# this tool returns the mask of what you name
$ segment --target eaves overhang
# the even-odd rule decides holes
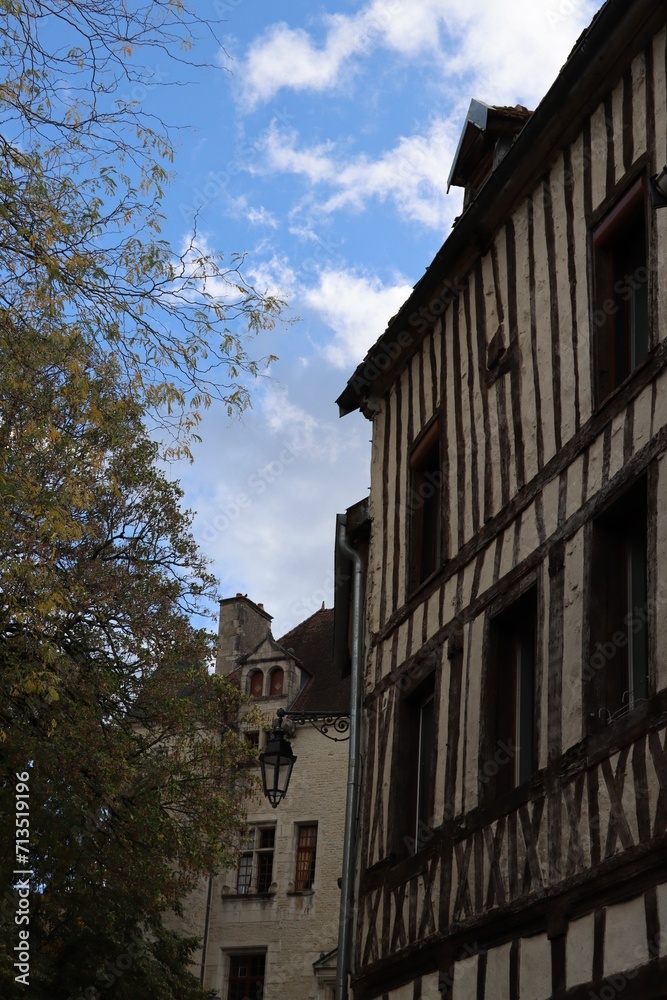
[[[386,330],[360,363],[337,400],[340,417],[360,408],[369,396],[381,396],[417,348],[428,328],[418,310],[429,302],[438,303],[438,309],[430,311],[435,315],[443,311],[445,303],[458,295],[459,285],[476,259],[486,251],[496,231],[511,215],[516,205],[537,183],[557,150],[573,139],[580,130],[582,119],[595,108],[619,72],[618,65],[627,63],[666,19],[666,6],[653,0],[607,0],[575,45],[562,70],[499,164],[476,196],[463,211],[452,231],[399,311],[389,322]]]

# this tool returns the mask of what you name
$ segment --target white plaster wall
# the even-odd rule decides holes
[[[566,984],[568,989],[580,983],[590,981],[593,976],[594,920],[594,914],[592,913],[571,922],[569,925],[566,943]]]
[[[522,424],[524,443],[524,460],[526,481],[530,481],[538,470],[538,461],[535,431],[537,420],[532,353],[530,334],[530,285],[528,243],[528,217],[525,201],[516,211],[514,218],[517,265],[517,306],[518,346],[520,354],[520,364],[522,395]]]
[[[667,883],[657,886],[657,897],[660,932],[660,936],[658,944],[659,952],[660,957],[667,954]]]
[[[479,742],[477,738],[480,724],[481,682],[483,651],[484,617],[479,615],[472,623],[467,633],[467,641],[471,644],[470,657],[464,652],[464,663],[468,664],[468,676],[463,676],[463,683],[468,692],[465,716],[465,724],[460,725],[461,740],[466,741],[467,747],[465,766],[465,801],[464,808],[468,810],[477,806],[479,798],[478,779],[479,755]],[[461,751],[458,759],[463,760],[464,755]]]
[[[422,977],[422,985],[421,1000],[441,1000],[441,992],[439,986],[439,973],[433,973]]]
[[[601,204],[605,197],[606,191],[607,151],[607,141],[604,106],[602,102],[591,116],[591,154],[592,194],[592,205],[593,211]]]
[[[604,957],[604,975],[609,976],[615,973],[634,968],[648,961],[648,952],[644,897],[640,896],[633,900],[607,908],[606,918]]]
[[[451,992],[452,994],[452,1000],[476,1000],[477,996],[477,975],[479,956],[475,955],[457,962],[454,967],[453,980]]]
[[[486,967],[486,982],[485,995],[494,1000],[510,1000],[509,976],[510,972],[510,955],[511,945],[507,944],[491,949],[487,952]]]
[[[661,690],[667,686],[667,581],[664,574],[658,574],[656,598],[657,602],[655,619],[656,627],[656,689]],[[656,537],[658,566],[667,566],[667,456],[662,455],[658,463],[658,488]]]
[[[413,1000],[414,994],[414,986],[412,982],[410,982],[394,990],[392,990],[387,994],[390,1000]]]
[[[534,937],[522,939],[520,943],[520,982],[519,993],[522,1000],[547,1000],[551,995],[551,944],[546,935],[542,934]]]
[[[562,700],[562,729],[563,751],[580,741],[582,733],[582,632],[584,581],[584,530],[582,529],[566,544],[564,567],[563,665]]]
[[[644,53],[640,52],[634,59],[631,67],[633,98],[633,107],[639,109],[646,109],[646,62]],[[634,158],[636,159],[647,150],[646,115],[641,113],[635,113],[633,117]],[[664,48],[662,61],[664,67]],[[619,129],[619,145],[621,138]],[[618,120],[622,120],[621,115]]]
[[[551,341],[551,303],[547,262],[545,219],[543,201],[539,187],[534,193],[534,222],[535,282],[536,332],[537,366],[542,411],[541,416],[544,447],[544,463],[548,462],[555,452],[555,436],[554,411],[551,402],[553,395],[553,379]]]
[[[572,309],[570,293],[570,278],[567,265],[569,244],[565,206],[565,170],[563,153],[560,153],[550,175],[553,211],[556,260],[563,263],[556,270],[556,282],[558,299],[561,382],[561,441],[567,441],[575,431],[576,410],[575,403],[575,380],[573,376],[575,367],[575,359],[572,334]]]
[[[666,32],[664,28],[654,39],[653,53],[656,135],[656,150],[667,150],[667,88],[665,58]],[[658,263],[657,274],[666,275],[667,253],[667,212],[654,212],[653,221],[657,238]],[[660,339],[667,338],[667,281],[661,280],[659,284],[657,302],[657,334]],[[655,163],[657,167],[664,165]]]

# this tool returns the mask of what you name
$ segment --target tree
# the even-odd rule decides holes
[[[0,321],[9,317],[16,330],[69,331],[99,346],[118,361],[133,395],[171,436],[165,450],[168,455],[186,454],[201,412],[215,397],[224,401],[230,411],[242,409],[251,401],[248,383],[273,358],[253,359],[246,349],[245,336],[272,326],[285,303],[258,291],[242,276],[243,255],[210,254],[196,232],[196,219],[187,246],[176,251],[161,235],[163,190],[173,153],[168,129],[123,95],[148,71],[138,60],[156,50],[180,66],[186,65],[197,32],[214,33],[214,26],[189,12],[182,0],[137,0],[117,6],[100,0],[0,0],[4,81],[0,81]]]
[[[3,764],[0,786],[0,836],[5,846],[14,843],[17,774],[29,790],[31,898],[31,996],[48,998],[117,997],[195,998],[204,995],[186,967],[193,942],[182,941],[164,929],[161,914],[177,907],[202,874],[233,863],[235,842],[243,817],[243,796],[249,790],[248,751],[234,727],[241,695],[226,680],[208,674],[202,665],[211,654],[211,636],[191,624],[190,617],[214,585],[189,530],[190,515],[180,509],[181,491],[156,465],[157,446],[146,434],[138,404],[128,394],[117,364],[92,347],[55,336],[49,340],[23,341],[5,358],[0,446],[0,669],[0,740]],[[3,997],[22,996],[13,963],[18,934],[11,891],[3,909],[0,992]],[[21,858],[6,850],[0,863],[6,891],[16,880]]]
[[[263,366],[246,352],[246,335],[272,325],[283,304],[256,291],[243,279],[240,256],[225,262],[197,250],[196,229],[187,250],[176,253],[161,236],[161,199],[171,148],[165,129],[121,97],[121,82],[139,79],[135,55],[156,45],[185,60],[193,31],[207,28],[177,0],[123,3],[1,0],[4,79],[0,83],[0,792],[0,835],[5,845],[14,843],[17,781],[30,795],[30,994],[39,998],[199,997],[204,995],[186,967],[193,944],[166,931],[161,914],[179,903],[201,874],[230,863],[248,784],[247,751],[235,728],[240,694],[203,667],[212,652],[211,636],[191,621],[214,595],[214,582],[193,539],[179,487],[160,472],[159,456],[187,453],[202,409],[216,396],[234,410],[249,403],[248,382]],[[12,887],[23,856],[3,852],[0,939],[0,994],[25,996],[13,964],[21,926],[13,922],[18,898]]]

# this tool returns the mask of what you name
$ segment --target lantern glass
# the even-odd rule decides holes
[[[266,749],[260,756],[260,764],[264,793],[274,809],[285,796],[288,788],[293,766],[297,758],[292,751],[291,745],[280,730],[275,730],[267,742]]]

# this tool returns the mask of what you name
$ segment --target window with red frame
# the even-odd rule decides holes
[[[537,769],[537,711],[536,707],[537,625],[537,591],[534,586],[492,620],[490,630],[490,666],[488,679],[489,715],[488,739],[484,751],[483,775],[487,775],[484,765],[493,764],[491,772],[496,778],[487,789],[497,798],[528,781]]]
[[[647,236],[645,182],[643,176],[636,180],[596,226],[592,233],[594,280],[594,309],[593,313],[597,391],[598,402],[602,402],[647,356],[649,348],[649,273],[647,263]]]
[[[440,453],[440,423],[436,419],[417,441],[410,454],[410,477],[409,496],[411,588],[416,588],[439,568],[441,557],[441,501],[442,483]]]
[[[590,652],[584,676],[587,694],[588,726],[590,731],[603,728],[649,698],[649,660],[647,566],[647,484],[644,476],[593,521],[590,567]]]
[[[240,955],[230,955],[229,987],[226,1000],[261,1000],[264,990],[265,964],[265,954],[242,954]]]
[[[262,697],[264,692],[264,676],[262,670],[257,670],[250,676],[249,692],[252,697]]]
[[[284,671],[280,668],[275,668],[270,675],[270,695],[275,696],[283,695],[284,675]]]
[[[299,825],[298,834],[295,882],[295,891],[304,891],[312,889],[314,881],[316,858],[317,830],[317,824]]]

